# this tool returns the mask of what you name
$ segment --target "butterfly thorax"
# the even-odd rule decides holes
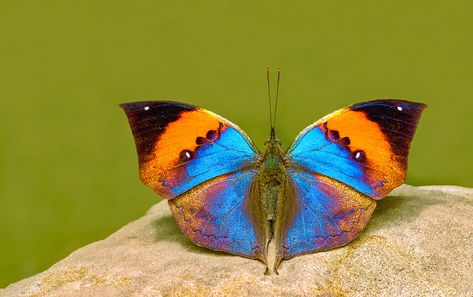
[[[259,175],[260,189],[260,194],[267,213],[267,221],[274,221],[278,199],[280,199],[286,177],[286,170],[283,163],[283,153],[280,146],[280,142],[275,138],[271,137],[266,143],[266,148],[263,157]]]

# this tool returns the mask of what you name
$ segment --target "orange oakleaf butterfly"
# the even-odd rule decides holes
[[[207,110],[185,103],[166,101],[151,101],[127,103],[121,105],[127,115],[135,141],[139,162],[140,176],[143,182],[167,200],[180,229],[195,244],[211,249],[260,260],[266,264],[267,271],[276,271],[282,260],[309,253],[340,247],[355,239],[365,227],[376,205],[375,200],[382,198],[405,180],[409,148],[421,113],[427,105],[403,100],[376,100],[354,104],[331,113],[304,129],[287,150],[283,151],[276,135],[269,96],[271,131],[263,152],[259,151],[245,132],[228,120]],[[267,71],[269,92],[269,71]],[[278,70],[278,87],[280,74]]]

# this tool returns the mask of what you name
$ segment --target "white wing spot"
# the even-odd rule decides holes
[[[360,158],[361,154],[360,152],[357,152],[355,156],[356,159]]]
[[[398,105],[397,110],[402,111],[403,109],[400,105],[399,107]]]
[[[149,106],[145,106],[144,109],[146,111],[147,111],[151,108]]]
[[[186,157],[188,158],[192,157],[191,156],[190,152],[186,151],[185,154]]]

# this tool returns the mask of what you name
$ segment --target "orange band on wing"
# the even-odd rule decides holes
[[[351,148],[351,151],[361,150],[365,151],[366,155],[369,159],[375,159],[381,161],[390,161],[390,146],[377,123],[370,120],[367,117],[364,112],[350,111],[345,111],[338,116],[331,119],[327,122],[329,130],[335,130],[339,131],[341,137],[349,137],[350,141],[349,147]]]
[[[167,199],[172,199],[200,184],[218,176],[239,170],[254,163],[257,154],[257,150],[243,131],[231,122],[213,113],[189,104],[169,101],[145,101],[141,102],[127,103],[121,105],[126,112],[134,137],[138,155],[140,174],[142,181],[160,195]]]
[[[405,170],[400,162],[397,162],[396,158],[386,137],[377,123],[369,119],[365,113],[360,111],[343,110],[342,112],[327,121],[327,129],[338,131],[340,138],[347,137],[349,141],[348,147],[353,154],[359,153],[364,155],[366,170],[371,173],[366,175],[371,184],[376,188],[377,183],[381,180],[380,187],[383,183],[391,183],[395,184],[401,181],[405,178]]]
[[[217,117],[210,117],[208,112],[204,112],[199,109],[194,111],[187,111],[182,113],[177,121],[171,122],[160,136],[152,152],[146,165],[141,167],[141,171],[142,178],[147,179],[150,177],[155,177],[156,173],[160,173],[163,171],[174,167],[180,163],[180,155],[183,150],[194,151],[198,145],[195,140],[199,137],[205,137],[209,131],[213,131],[217,132],[221,124]]]
[[[154,152],[159,151],[159,158],[156,165],[166,168],[168,167],[179,159],[179,155],[182,150],[187,150],[194,151],[198,145],[196,142],[197,137],[205,137],[208,131],[212,130],[217,131],[220,125],[220,123],[217,118],[209,117],[207,113],[197,110],[182,113],[177,121],[170,123],[155,145]]]

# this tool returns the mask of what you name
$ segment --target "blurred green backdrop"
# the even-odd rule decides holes
[[[415,185],[446,184],[473,186],[473,128],[473,1],[394,1],[271,1],[110,1],[8,1],[0,4],[0,94],[1,98],[0,153],[0,287],[43,270],[79,247],[102,238],[145,212],[159,198],[140,183],[137,172],[135,149],[126,119],[118,104],[127,101],[164,98],[185,101],[204,107],[232,120],[249,133],[260,147],[269,132],[265,78],[265,66],[282,67],[278,133],[287,146],[300,130],[320,117],[336,109],[358,101],[377,98],[403,98],[425,102],[430,106],[424,113],[411,150],[408,182]]]

